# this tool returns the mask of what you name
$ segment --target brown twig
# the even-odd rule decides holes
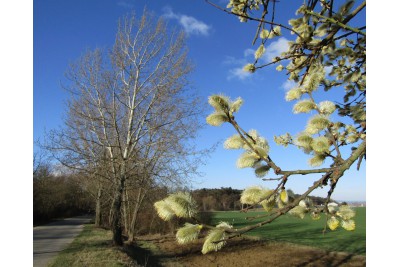
[[[294,33],[295,34],[299,37],[302,38],[299,33],[294,30],[291,28],[280,23],[276,23],[272,21],[268,21],[261,19],[239,14],[237,14],[223,8],[208,0],[205,0],[207,3],[224,12],[235,16],[245,18],[249,20],[256,21],[272,25],[279,26]]]

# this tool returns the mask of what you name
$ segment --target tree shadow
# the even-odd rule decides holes
[[[359,255],[336,252],[320,250],[302,250],[291,249],[286,251],[282,259],[284,263],[285,258],[290,259],[288,266],[297,266],[301,267],[312,266],[328,266],[337,267],[349,264],[352,266],[365,266],[365,257]],[[174,266],[170,264],[177,264],[182,260],[187,263],[189,263],[192,256],[196,257],[202,253],[200,253],[201,245],[192,244],[190,249],[186,247],[183,250],[176,246],[176,250],[163,251],[154,251],[142,247],[138,244],[126,245],[124,249],[128,256],[141,266],[153,266],[157,267],[162,266]],[[270,242],[276,243],[275,241],[255,240],[244,237],[230,240],[221,252],[212,253],[210,254],[218,263],[225,257],[230,254],[230,257],[236,257],[238,251],[246,250],[251,254],[253,250],[262,247]],[[242,259],[238,258],[236,264],[230,266],[243,266],[244,263]],[[298,253],[307,253],[303,255]],[[285,266],[279,264],[276,266]],[[203,261],[204,265],[207,261]],[[223,257],[219,260],[217,259]],[[199,263],[197,259],[197,264]]]
[[[162,267],[162,266],[159,259],[151,250],[143,248],[136,244],[132,244],[128,245],[124,245],[124,252],[133,260],[138,264],[141,266]]]
[[[327,252],[326,251],[323,255],[319,254],[313,255],[312,258],[302,263],[297,265],[298,267],[315,266],[337,267],[343,266],[343,265],[347,264],[351,264],[351,266],[355,266],[353,261],[354,257],[360,257],[359,255],[351,254],[346,255],[339,258],[339,257],[333,255],[333,253]],[[365,266],[366,264],[365,259],[360,259],[360,265],[357,266]]]

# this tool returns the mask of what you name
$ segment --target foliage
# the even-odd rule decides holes
[[[249,206],[246,204],[242,204],[240,200],[243,190],[235,189],[230,188],[232,187],[223,187],[221,188],[205,188],[193,190],[190,192],[193,198],[198,205],[199,212],[218,211],[227,211],[240,210],[244,207]],[[326,202],[326,198],[313,196],[306,197],[311,200],[315,205],[322,205]],[[291,189],[287,189],[288,194],[292,200],[301,196],[295,193]],[[255,207],[263,207],[262,204],[266,204],[268,201],[263,201]],[[201,221],[207,223],[207,222],[203,220]]]
[[[206,211],[229,210],[240,210],[241,208],[240,198],[241,190],[236,189],[232,189],[231,187],[223,187],[218,189],[216,188],[212,189],[208,188],[204,188],[191,191],[191,194],[198,205],[199,211]]]
[[[34,170],[33,181],[33,224],[45,223],[55,219],[85,214],[93,211],[93,205],[86,190],[78,183],[79,177],[76,175],[69,174],[55,175],[54,172],[49,164],[44,164]]]
[[[309,156],[308,164],[312,167],[299,170],[282,170],[272,157],[268,141],[255,130],[244,131],[234,117],[243,103],[242,97],[232,101],[227,95],[211,95],[207,101],[214,110],[205,120],[210,126],[219,126],[228,123],[235,129],[236,133],[225,141],[224,147],[228,149],[240,149],[244,151],[237,161],[237,168],[253,168],[257,177],[265,177],[271,169],[278,178],[264,179],[280,181],[274,190],[252,187],[244,190],[240,199],[242,203],[250,205],[244,211],[264,202],[266,220],[234,229],[208,226],[208,235],[214,247],[203,246],[203,253],[221,249],[220,245],[228,239],[272,222],[287,212],[303,219],[307,213],[314,220],[319,219],[321,213],[326,213],[325,227],[335,230],[341,225],[345,230],[354,231],[354,211],[344,204],[337,209],[331,209],[331,196],[343,174],[354,164],[359,168],[362,161],[366,156],[366,39],[365,26],[357,27],[356,18],[366,7],[365,1],[361,3],[351,0],[347,0],[340,4],[332,0],[312,0],[301,2],[294,18],[285,23],[275,20],[279,15],[275,13],[275,8],[280,2],[269,0],[230,0],[226,8],[211,4],[227,13],[237,16],[241,22],[257,21],[258,25],[253,43],[258,46],[254,54],[254,61],[245,65],[243,69],[251,73],[259,72],[263,68],[272,65],[277,65],[277,71],[284,71],[288,76],[288,80],[294,82],[295,86],[286,93],[285,100],[294,101],[293,112],[310,114],[309,119],[303,130],[295,136],[289,133],[273,138],[278,145],[296,147]],[[296,37],[289,42],[289,49],[266,64],[262,64],[261,58],[266,51],[267,42],[281,35],[283,30],[288,31]],[[308,189],[296,198],[285,189],[286,183],[295,175],[320,174],[320,178],[314,181]],[[330,186],[324,206],[316,206],[307,198],[316,188]],[[334,102],[329,99],[319,102],[315,101],[315,94],[322,90],[326,92],[332,90],[342,90],[342,102]],[[344,156],[346,151],[351,151],[349,157]],[[330,167],[321,168],[322,163]]]

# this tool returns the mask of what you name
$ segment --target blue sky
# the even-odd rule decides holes
[[[255,32],[256,23],[240,23],[238,19],[214,8],[202,0],[191,1],[183,0],[148,1],[140,0],[84,0],[57,1],[47,0],[36,0],[33,4],[33,139],[43,138],[44,130],[49,130],[61,125],[64,108],[64,102],[67,96],[60,86],[69,63],[75,60],[87,50],[99,47],[109,47],[113,44],[118,20],[122,16],[134,10],[137,15],[141,15],[144,5],[158,16],[164,16],[170,27],[178,27],[186,32],[190,58],[195,64],[196,68],[190,78],[195,88],[206,103],[208,95],[222,93],[234,99],[240,96],[244,99],[244,104],[236,117],[240,125],[246,130],[255,129],[263,136],[268,139],[271,147],[270,155],[283,170],[307,168],[307,157],[301,151],[291,147],[285,148],[275,145],[273,137],[287,132],[295,134],[303,130],[309,115],[293,115],[292,110],[293,103],[284,101],[285,91],[291,86],[286,81],[284,73],[275,71],[274,67],[262,70],[253,75],[244,72],[240,69],[254,57],[252,53],[258,46],[251,45]],[[193,180],[193,188],[207,187],[211,188],[228,187],[240,189],[253,185],[260,185],[272,188],[276,184],[269,182],[264,182],[254,176],[253,169],[236,169],[236,161],[241,151],[224,150],[221,143],[210,156],[206,164],[199,169],[204,175]],[[366,199],[366,170],[364,162],[359,172],[354,167],[342,178],[332,198],[346,201]],[[200,132],[197,140],[199,148],[205,148],[222,141],[234,134],[233,128],[227,124],[220,127],[205,126]],[[270,42],[267,48],[266,60],[279,54],[285,48],[287,40],[294,37],[283,30],[283,36]],[[297,193],[305,191],[312,183],[314,176],[293,176],[286,185]],[[276,6],[285,22],[294,14],[296,6],[280,1]],[[326,93],[317,94],[317,101],[327,100]],[[328,189],[315,191],[314,195],[325,196]],[[328,98],[337,98],[336,93],[330,93]],[[216,0],[217,3],[224,5],[228,1]]]

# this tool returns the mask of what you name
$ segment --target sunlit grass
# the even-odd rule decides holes
[[[111,232],[106,230],[94,227],[94,225],[85,225],[83,230],[79,236],[75,238],[73,242],[64,250],[60,253],[54,261],[50,263],[49,267],[68,267],[72,266],[99,267],[108,267],[131,266],[132,260],[128,257],[126,253],[111,245],[112,236]]]
[[[314,221],[308,216],[303,219],[296,218],[288,215],[284,215],[272,223],[256,229],[246,234],[251,236],[258,237],[262,239],[310,246],[332,251],[339,251],[348,253],[365,255],[366,249],[366,208],[356,208],[356,229],[350,232],[340,228],[335,231],[328,230],[324,235],[322,232],[324,228],[325,220],[323,216],[319,221]],[[143,251],[135,249],[129,257],[127,252],[120,248],[113,247],[111,242],[112,238],[111,231],[93,227],[95,225],[85,225],[81,234],[63,251],[58,256],[49,266],[52,267],[74,266],[101,267],[136,266],[131,257],[137,261],[144,257],[144,251],[158,251],[157,247],[152,242],[137,242]],[[211,224],[217,224],[223,220],[237,227],[242,227],[252,223],[262,222],[262,218],[256,219],[250,222],[245,220],[245,217],[250,217],[265,213],[261,212],[253,212],[241,213],[237,211],[231,211],[227,212],[212,212]],[[147,258],[140,264],[149,263]]]
[[[265,225],[259,228],[253,230],[247,234],[253,236],[258,236],[267,240],[281,241],[311,246],[333,251],[340,251],[349,253],[365,255],[366,249],[366,208],[355,208],[356,212],[355,220],[357,228],[353,231],[347,231],[341,228],[334,231],[327,230],[323,235],[323,231],[325,224],[325,218],[323,215],[319,221],[313,221],[308,215],[303,219],[301,219],[287,215],[282,216],[270,224]],[[254,223],[261,222],[263,218],[256,219],[252,221],[246,221],[244,218],[266,213],[260,212],[251,212],[243,213],[236,211],[231,211],[227,212],[212,212],[212,224],[217,224],[221,221],[225,221],[237,227],[242,227]]]

